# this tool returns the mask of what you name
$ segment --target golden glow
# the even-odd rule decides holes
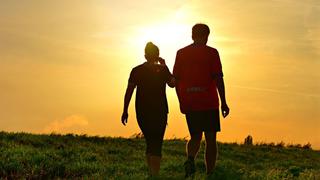
[[[187,45],[188,41],[190,34],[189,30],[189,26],[184,24],[177,24],[173,22],[165,23],[166,22],[139,28],[135,37],[132,42],[135,42],[136,46],[140,48],[139,52],[144,48],[145,44],[150,41],[157,45],[160,50],[160,56],[166,60],[168,67],[173,67],[176,50],[180,47]]]
[[[174,23],[176,22],[172,22],[170,23],[161,23],[144,27],[142,27],[137,31],[139,31],[135,41],[133,42],[137,42],[138,45],[143,45],[148,41],[152,41],[157,44],[161,45],[172,46],[172,43],[177,44],[181,44],[185,42],[186,37],[190,36],[189,29],[189,25],[180,24]]]
[[[237,0],[231,2],[210,0],[178,1],[163,0],[159,1],[71,1],[39,1],[35,2],[25,1],[1,1],[0,10],[0,130],[11,131],[22,131],[42,133],[50,131],[86,133],[92,135],[123,136],[127,137],[139,131],[135,117],[133,96],[130,106],[129,123],[125,128],[120,122],[124,94],[131,68],[144,62],[144,46],[150,40],[160,48],[160,56],[164,58],[171,71],[177,50],[192,43],[191,28],[195,23],[207,23],[211,30],[208,45],[218,48],[222,62],[225,77],[227,99],[231,109],[230,116],[226,119],[221,119],[222,131],[218,136],[220,141],[241,141],[250,133],[256,141],[299,143],[310,143],[315,147],[320,148],[320,118],[320,86],[319,61],[320,57],[319,40],[320,25],[317,20],[320,9],[316,0],[306,3],[302,1],[264,1],[254,0],[247,3]],[[169,104],[169,125],[166,131],[166,138],[189,136],[185,118],[179,111],[179,105],[174,89],[166,88]]]
[[[143,50],[147,42],[152,42],[158,46],[160,50],[160,56],[165,59],[167,64],[170,69],[173,67],[175,57],[177,49],[184,47],[192,42],[191,35],[191,31],[190,26],[192,26],[193,22],[189,22],[184,19],[190,16],[191,12],[187,12],[186,9],[180,9],[174,13],[170,19],[166,19],[158,21],[153,21],[150,23],[135,28],[130,36],[129,41],[133,48],[133,52],[139,52],[141,57],[143,54]]]

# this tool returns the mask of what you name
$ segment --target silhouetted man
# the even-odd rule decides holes
[[[216,133],[220,131],[219,104],[219,100],[217,90],[219,92],[223,117],[226,117],[229,113],[229,109],[226,102],[223,76],[221,64],[218,51],[214,48],[210,47],[206,45],[210,31],[208,26],[204,24],[195,24],[192,29],[192,38],[194,43],[181,49],[177,53],[173,73],[176,79],[176,90],[180,104],[181,112],[185,114],[191,138],[188,142],[186,148],[188,158],[184,165],[186,173],[186,177],[191,176],[195,173],[195,165],[194,160],[200,147],[203,131],[205,135],[206,145],[205,159],[207,175],[210,175],[214,169],[217,157],[217,152]]]

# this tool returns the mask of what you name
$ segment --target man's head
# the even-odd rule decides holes
[[[148,62],[152,62],[153,63],[158,61],[159,57],[159,48],[151,42],[149,42],[146,44],[145,51],[145,57]]]
[[[205,24],[199,24],[201,23],[194,25],[192,28],[192,39],[193,39],[195,43],[206,44],[208,39],[209,33],[210,35],[210,30],[208,26]]]

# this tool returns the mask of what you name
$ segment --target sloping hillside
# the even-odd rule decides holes
[[[145,148],[144,140],[140,138],[134,138],[128,139],[122,138],[100,137],[89,137],[85,135],[59,135],[55,134],[49,135],[38,135],[22,133],[14,133],[0,132],[0,177],[5,178],[78,178],[86,177],[95,178],[102,177],[108,179],[143,179],[147,178],[147,168],[145,164],[144,150]],[[219,143],[219,157],[215,175],[215,179],[313,179],[320,179],[320,152],[305,148],[299,148],[298,146],[284,147],[283,144],[273,145],[275,144],[246,145]],[[160,179],[183,179],[184,175],[183,163],[185,159],[185,140],[165,140],[163,148],[163,159],[160,174]],[[205,168],[203,160],[204,144],[202,144],[201,150],[196,161],[197,169],[197,173],[194,179],[205,179]]]

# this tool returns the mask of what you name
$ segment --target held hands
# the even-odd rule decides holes
[[[222,104],[221,107],[222,114],[224,118],[228,116],[230,110],[227,104]]]
[[[128,113],[127,112],[123,112],[121,119],[122,124],[125,126],[128,121]]]
[[[165,62],[166,61],[162,58],[160,56],[158,60],[161,66],[162,65],[166,65]]]

